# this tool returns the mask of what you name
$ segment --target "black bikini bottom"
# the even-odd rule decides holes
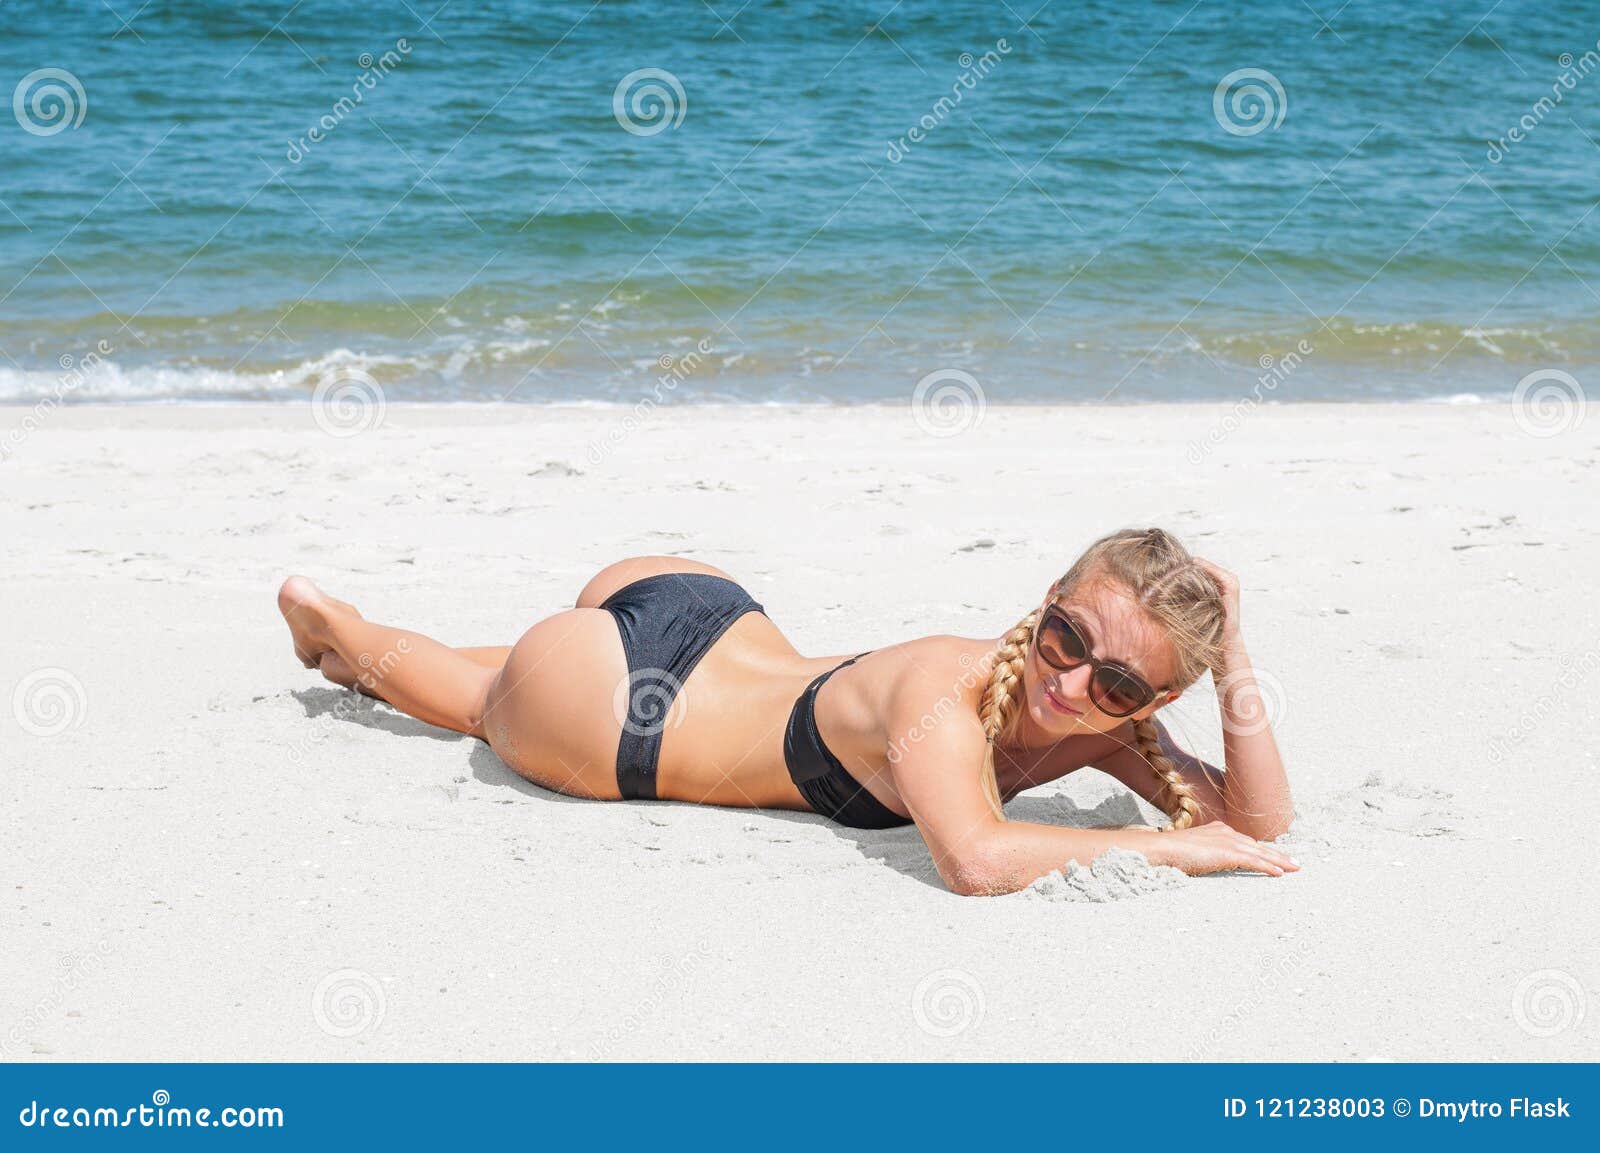
[[[697,664],[734,622],[747,613],[765,611],[740,585],[726,578],[703,573],[670,573],[646,577],[618,589],[599,606],[615,618],[626,655],[628,671],[626,717],[619,742],[616,766],[618,787],[624,799],[656,799],[656,769],[671,704]]]
[[[832,674],[858,660],[859,655],[818,676],[796,701],[789,719],[784,742],[784,757],[791,779],[814,811],[850,828],[881,829],[907,825],[913,822],[889,809],[855,780],[824,743],[816,723],[815,704],[818,691]]]

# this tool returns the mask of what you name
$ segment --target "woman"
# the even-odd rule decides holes
[[[278,597],[299,658],[335,683],[377,696],[418,719],[484,739],[513,770],[542,787],[594,799],[656,798],[721,805],[814,811],[853,828],[916,824],[946,885],[961,895],[1011,892],[1075,859],[1085,864],[1111,847],[1125,847],[1194,875],[1242,867],[1280,877],[1299,866],[1282,850],[1260,842],[1282,835],[1293,816],[1289,788],[1269,725],[1233,711],[1256,692],[1239,626],[1237,581],[1231,574],[1191,555],[1169,533],[1155,528],[1116,532],[1095,542],[1016,626],[997,641],[934,635],[846,658],[803,658],[742,588],[713,567],[676,557],[639,557],[604,568],[583,590],[576,607],[534,624],[512,648],[453,649],[415,633],[377,625],[299,576],[288,579]],[[1087,765],[1103,770],[1170,814],[1169,828],[1080,829],[1006,821],[1002,800]],[[1208,669],[1218,678],[1227,773],[1179,749],[1153,715]]]

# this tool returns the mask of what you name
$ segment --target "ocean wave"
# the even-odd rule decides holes
[[[1238,327],[1122,323],[1067,331],[1044,329],[1025,339],[990,330],[967,331],[960,317],[859,332],[800,318],[717,340],[666,328],[618,308],[611,320],[510,316],[486,325],[443,326],[421,348],[396,340],[347,334],[327,349],[289,357],[258,347],[250,357],[171,351],[170,343],[110,353],[73,366],[43,364],[0,368],[0,401],[297,400],[347,380],[379,388],[393,400],[624,401],[657,392],[659,402],[837,401],[847,403],[894,399],[930,371],[955,368],[974,373],[995,402],[1118,398],[1194,399],[1235,395],[1270,377],[1275,400],[1336,399],[1342,396],[1507,396],[1520,376],[1539,367],[1577,370],[1600,363],[1600,340],[1592,330],[1451,324],[1437,321],[1355,321]]]

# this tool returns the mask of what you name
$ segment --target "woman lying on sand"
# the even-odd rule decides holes
[[[1085,864],[1111,847],[1124,847],[1193,875],[1240,868],[1281,876],[1299,865],[1266,841],[1285,832],[1293,816],[1289,788],[1269,724],[1233,713],[1237,700],[1259,704],[1238,622],[1238,586],[1232,574],[1191,555],[1169,533],[1155,528],[1114,533],[1093,543],[1028,616],[997,641],[941,636],[921,638],[845,659],[802,657],[743,588],[712,566],[673,557],[638,557],[606,567],[587,584],[574,607],[535,624],[511,648],[454,649],[415,633],[372,623],[301,576],[286,581],[278,596],[298,658],[336,683],[380,698],[417,719],[484,739],[514,771],[544,788],[593,799],[663,799],[719,805],[813,811],[852,828],[880,828],[916,823],[948,888],[963,895],[1014,892],[1074,859]],[[1089,764],[1113,776],[1170,815],[1169,828],[1078,829],[1005,820],[1001,801]],[[1153,715],[1210,668],[1220,687],[1226,773],[1179,749]]]

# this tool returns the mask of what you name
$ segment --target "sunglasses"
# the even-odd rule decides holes
[[[1053,605],[1046,609],[1035,630],[1033,645],[1041,660],[1054,669],[1067,670],[1088,662],[1092,669],[1088,694],[1094,704],[1109,717],[1118,718],[1129,716],[1152,703],[1159,693],[1130,669],[1118,662],[1098,660],[1092,653],[1092,639],[1082,625],[1059,607]]]

